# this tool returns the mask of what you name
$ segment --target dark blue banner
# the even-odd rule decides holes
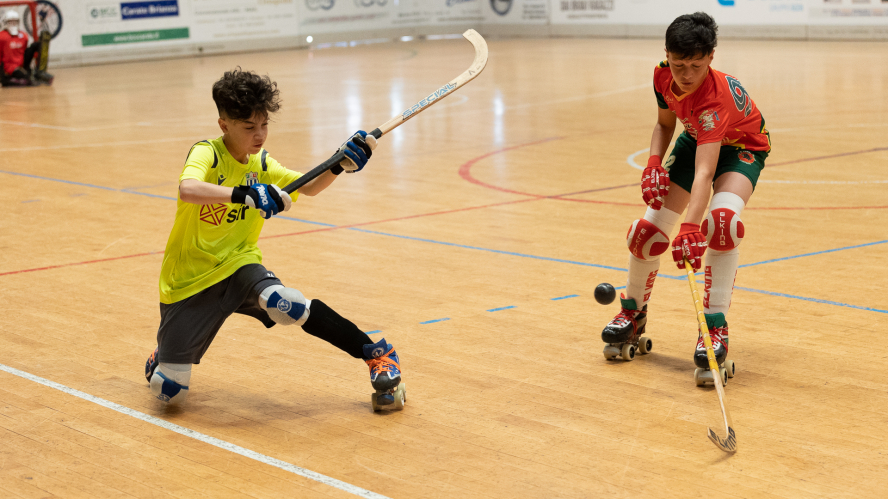
[[[154,1],[126,2],[121,4],[121,15],[123,20],[155,17],[178,16],[179,12],[178,0],[156,0]]]

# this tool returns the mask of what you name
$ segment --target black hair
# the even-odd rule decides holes
[[[717,36],[718,26],[712,17],[704,12],[697,12],[693,14],[685,14],[675,19],[666,30],[665,49],[679,59],[694,58],[711,54],[717,44]]]
[[[212,96],[221,117],[229,118],[241,121],[247,121],[255,114],[267,116],[271,113],[277,112],[280,108],[280,93],[275,82],[271,80],[269,76],[260,76],[251,71],[244,71],[238,66],[234,70],[225,72],[222,78],[213,84],[212,91]]]

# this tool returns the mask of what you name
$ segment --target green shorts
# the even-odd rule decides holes
[[[713,182],[721,175],[728,172],[737,172],[742,174],[750,180],[754,189],[769,152],[765,151],[751,151],[731,146],[721,146]],[[695,175],[695,159],[697,146],[696,141],[686,132],[682,132],[676,141],[671,153],[663,166],[669,172],[670,182],[681,187],[690,193]]]

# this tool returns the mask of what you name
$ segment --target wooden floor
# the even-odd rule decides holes
[[[628,256],[623,236],[643,210],[638,182],[657,113],[650,77],[663,52],[658,40],[491,40],[489,66],[478,79],[386,137],[363,173],[343,177],[317,198],[300,198],[286,219],[268,221],[263,234],[264,263],[290,286],[324,302],[398,348],[408,389],[408,407],[402,412],[373,414],[366,366],[296,328],[265,329],[248,317],[230,319],[192,376],[190,399],[183,410],[166,410],[151,395],[143,376],[143,363],[156,344],[159,268],[175,210],[177,179],[191,143],[220,135],[209,87],[224,71],[237,65],[271,75],[280,85],[285,105],[274,120],[266,147],[281,163],[303,172],[327,157],[352,131],[377,127],[468,67],[473,51],[464,40],[439,40],[59,69],[53,88],[0,89],[0,174],[7,209],[0,222],[0,388],[0,497],[354,497],[351,493],[136,418],[141,413],[334,479],[392,498],[637,497],[883,497],[888,486],[888,355],[882,343],[888,309],[882,298],[888,273],[888,142],[888,61],[883,43],[720,41],[713,67],[739,77],[766,117],[775,147],[743,219],[747,229],[731,312],[731,351],[739,372],[726,388],[740,449],[730,458],[706,440],[706,427],[720,422],[715,391],[695,387],[692,377],[696,326],[687,282],[665,258],[649,310],[654,352],[630,362],[605,362],[599,333],[617,309],[595,303],[591,292],[600,281],[624,286]],[[120,405],[123,413],[98,405],[99,398]],[[22,373],[63,385],[49,388]]]

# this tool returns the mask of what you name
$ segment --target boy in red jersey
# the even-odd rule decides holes
[[[770,149],[770,140],[762,115],[737,78],[710,68],[717,42],[717,25],[707,13],[699,12],[676,18],[666,31],[665,47],[667,58],[654,70],[654,87],[658,110],[658,119],[652,135],[649,160],[642,176],[642,196],[649,207],[644,217],[632,224],[627,237],[630,252],[629,273],[625,295],[621,297],[621,312],[603,329],[602,338],[607,344],[603,353],[608,360],[620,355],[626,360],[632,359],[646,325],[647,306],[659,267],[659,257],[671,247],[673,258],[679,269],[684,269],[683,259],[688,259],[695,271],[701,268],[703,253],[709,248],[705,269],[704,310],[718,364],[724,365],[728,351],[728,327],[725,317],[729,307],[739,256],[738,247],[745,233],[740,214],[751,196]],[[705,348],[700,337],[694,355],[695,365],[704,369],[708,367]],[[671,154],[664,164],[662,160],[675,130],[677,119],[686,129],[677,139]],[[686,207],[687,213],[678,233],[670,246],[669,235]],[[728,376],[733,377],[733,363],[725,366]],[[640,344],[645,354],[650,343],[644,339]]]

